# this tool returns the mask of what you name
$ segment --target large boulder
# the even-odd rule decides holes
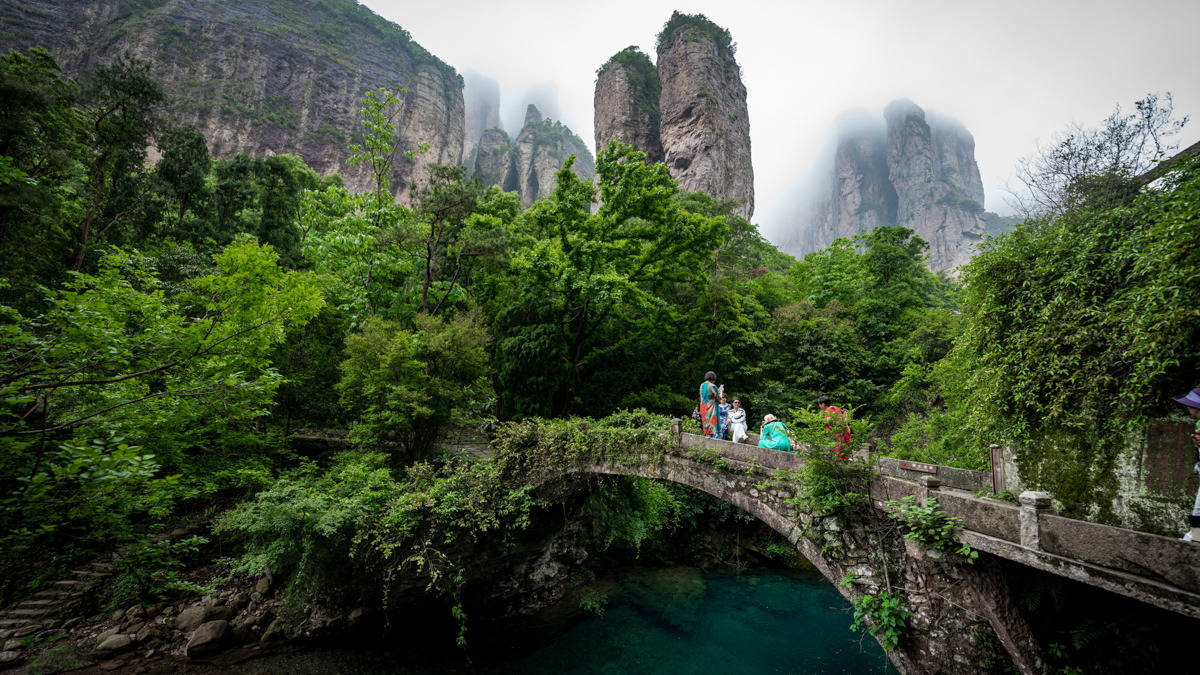
[[[199,658],[213,654],[221,650],[230,629],[229,621],[217,620],[203,623],[193,632],[185,646],[185,652],[188,658]]]
[[[206,621],[206,613],[209,608],[201,606],[194,606],[183,610],[175,619],[175,627],[181,631],[188,631],[198,626]]]
[[[226,606],[208,606],[196,605],[183,610],[175,619],[175,627],[181,631],[189,631],[203,623],[218,620],[228,621],[234,617],[236,612],[233,608]]]
[[[127,634],[120,633],[109,636],[97,647],[96,651],[104,653],[114,653],[125,649],[133,644],[133,637]]]

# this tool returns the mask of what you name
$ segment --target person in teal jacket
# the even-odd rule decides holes
[[[759,446],[788,452],[792,451],[790,440],[786,428],[783,423],[772,414],[768,414],[763,419],[764,423],[760,437]]]

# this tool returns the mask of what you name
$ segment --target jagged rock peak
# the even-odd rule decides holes
[[[514,158],[514,145],[505,131],[498,128],[491,128],[482,132],[480,140],[476,147],[474,164],[471,168],[474,175],[479,177],[483,185],[488,186],[496,185],[507,191],[517,190]]]
[[[664,159],[660,134],[660,101],[661,89],[656,68],[649,58],[634,45],[614,54],[598,71],[594,99],[594,131],[597,151],[607,147],[611,141],[619,141],[647,154],[647,162],[659,162]]]
[[[530,104],[526,111],[526,123],[515,140],[511,140],[502,129],[496,128],[485,130],[476,149],[472,169],[485,186],[499,186],[506,191],[517,191],[522,205],[527,206],[552,194],[557,183],[556,175],[570,155],[576,155],[573,170],[582,180],[591,181],[594,174],[594,160],[586,144],[567,127],[560,122],[543,117],[536,105]]]
[[[660,84],[660,136],[666,165],[684,190],[705,192],[717,198],[739,202],[733,212],[749,220],[754,210],[753,172],[745,89],[735,57],[736,48],[729,32],[710,21],[703,14],[691,15],[675,12],[658,36],[657,65]]]
[[[526,109],[524,121],[524,126],[534,122],[540,122],[545,119],[535,104],[529,104]]]
[[[571,154],[576,158],[571,170],[582,179],[590,182],[594,175],[594,160],[588,147],[574,132],[560,122],[546,118],[542,119],[537,108],[531,104],[527,109],[525,125],[514,144],[514,166],[517,188],[523,205],[528,205],[539,199],[550,196],[557,184],[556,175]]]
[[[214,155],[224,159],[243,152],[253,155],[296,154],[320,173],[341,172],[348,186],[364,190],[372,184],[369,168],[349,166],[349,146],[359,131],[357,116],[364,91],[381,87],[403,91],[397,118],[397,157],[426,143],[430,147],[414,161],[396,161],[392,181],[402,202],[427,163],[457,164],[462,158],[464,127],[463,81],[455,70],[412,40],[408,32],[352,0],[293,1],[289,0],[210,0],[203,2],[124,0],[27,0],[4,2],[0,17],[0,49],[46,46],[70,76],[80,78],[124,51],[150,62],[153,75],[174,101],[167,113],[172,124],[195,124],[204,134]],[[335,20],[336,30],[326,28]]]
[[[832,168],[814,203],[803,216],[804,227],[787,237],[783,247],[790,252],[801,254],[825,248],[836,238],[850,238],[881,225],[904,225],[929,243],[929,267],[935,271],[952,271],[971,257],[975,244],[984,236],[983,187],[975,157],[973,137],[961,123],[946,117],[927,113],[913,102],[903,98],[889,104],[881,115],[849,115],[840,120]]]

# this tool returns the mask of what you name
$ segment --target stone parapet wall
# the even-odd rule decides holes
[[[1185,514],[1190,513],[1200,480],[1194,470],[1195,458],[1190,435],[1193,423],[1181,415],[1150,420],[1143,428],[1129,435],[1117,459],[1114,474],[1115,487],[1105,489],[1109,495],[1108,514],[1102,515],[1094,510],[1084,517],[1130,529],[1161,534],[1180,536],[1187,530]],[[1015,495],[1028,490],[1045,490],[1054,498],[1055,486],[1038,484],[1020,471],[1020,448],[1007,446],[999,449],[999,466],[1004,479],[1004,489]]]

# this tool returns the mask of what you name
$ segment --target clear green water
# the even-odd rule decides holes
[[[629,573],[611,595],[605,615],[584,620],[529,656],[480,670],[535,675],[558,673],[632,674],[709,673],[869,673],[893,672],[875,640],[848,629],[852,619],[850,604],[818,574],[777,571],[760,571],[737,574],[727,571],[702,571],[690,567]]]
[[[762,570],[740,573],[692,568],[630,571],[598,587],[611,588],[603,616],[573,614],[574,618],[552,623],[537,632],[492,636],[490,654],[474,653],[470,662],[457,650],[443,658],[423,648],[315,646],[259,658],[219,670],[254,675],[273,672],[294,675],[336,673],[416,675],[431,673],[462,673],[539,675],[571,673],[632,675],[798,673],[895,673],[877,643],[869,636],[851,631],[852,607],[817,572]],[[187,668],[186,672],[205,673],[203,668]]]

